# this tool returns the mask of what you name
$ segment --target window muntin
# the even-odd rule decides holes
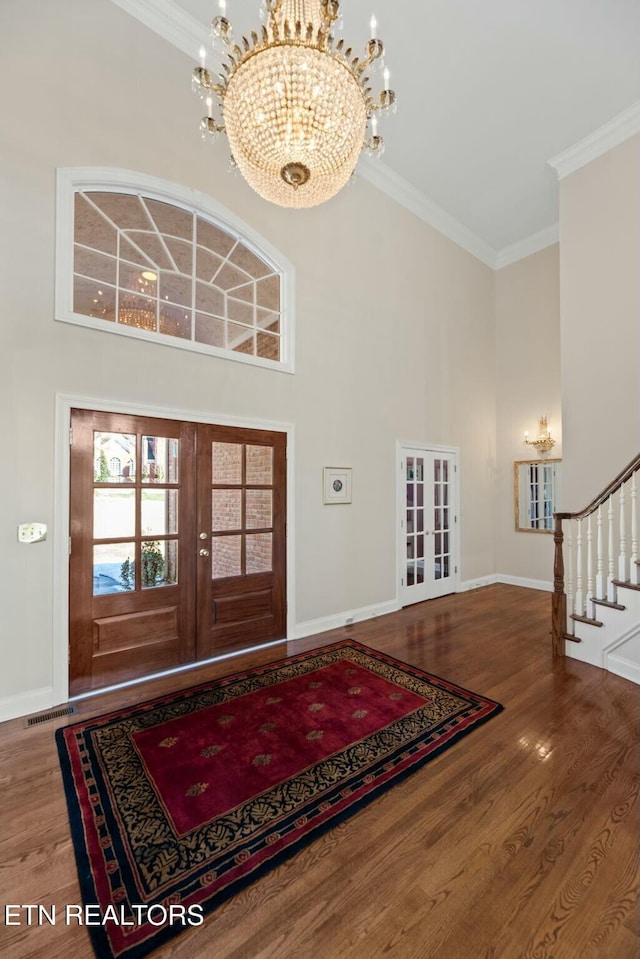
[[[59,171],[59,186],[71,188],[73,199],[73,221],[70,228],[71,261],[66,254],[60,258],[73,277],[70,284],[60,272],[56,315],[57,319],[149,339],[206,353],[212,353],[251,363],[292,371],[292,338],[284,312],[291,313],[293,280],[291,267],[274,252],[264,253],[247,227],[246,237],[232,215],[228,217],[231,225],[218,223],[209,208],[216,206],[206,201],[201,209],[182,204],[185,190],[175,186],[180,205],[166,201],[166,191],[160,191],[161,200],[150,190],[132,191],[130,182],[118,190],[113,172],[98,190],[83,171]],[[59,225],[59,241],[66,242]]]

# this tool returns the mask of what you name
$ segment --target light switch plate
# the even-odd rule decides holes
[[[33,543],[42,541],[46,539],[47,531],[47,526],[43,523],[26,523],[18,526],[18,541],[22,543]]]

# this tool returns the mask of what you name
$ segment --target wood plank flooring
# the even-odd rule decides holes
[[[288,645],[288,654],[348,636],[504,703],[504,712],[209,916],[202,927],[189,929],[152,955],[157,959],[521,959],[638,959],[640,950],[638,853],[639,849],[640,695],[636,684],[570,659],[551,662],[550,595],[513,586],[497,585],[407,608],[401,612]],[[7,959],[89,959],[93,954],[85,928],[71,926],[4,926],[5,904],[78,904],[79,889],[53,735],[59,721],[25,730],[21,720],[0,725],[0,956]],[[281,648],[82,702],[80,715],[87,716],[284,655]]]

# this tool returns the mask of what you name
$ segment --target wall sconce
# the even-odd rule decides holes
[[[539,417],[539,433],[537,439],[529,440],[529,435],[527,430],[524,435],[524,441],[526,445],[530,445],[535,447],[539,454],[547,453],[555,445],[555,441],[552,437],[548,427],[546,415]]]

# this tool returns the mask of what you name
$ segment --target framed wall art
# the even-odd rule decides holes
[[[349,504],[352,500],[352,469],[349,467],[324,467],[323,476],[324,503],[329,505],[336,504]]]

